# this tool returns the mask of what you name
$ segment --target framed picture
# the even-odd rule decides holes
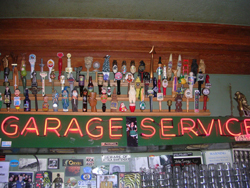
[[[137,121],[136,117],[126,117],[126,124],[127,140],[127,146],[133,146],[137,147],[138,145],[138,138],[137,125]]]
[[[181,166],[181,168],[185,166],[185,165],[194,164],[198,165],[199,166],[201,164],[203,164],[203,160],[202,156],[182,156],[178,157],[174,157],[173,161],[173,165],[176,166]]]
[[[139,172],[125,172],[123,173],[118,173],[118,188],[129,188],[127,187],[140,188],[141,186],[141,176]]]
[[[97,175],[97,186],[95,187],[100,188],[104,188],[108,187],[115,188],[119,187],[117,185],[117,175]]]
[[[59,163],[60,165],[59,161],[59,158],[48,158],[48,169],[59,169]]]
[[[33,177],[34,179],[33,174],[34,176],[33,172],[29,171],[10,171],[9,174],[9,179],[8,183],[9,187],[15,186],[17,187],[21,187],[24,182],[26,183],[26,187],[29,186],[31,186],[32,188]]]

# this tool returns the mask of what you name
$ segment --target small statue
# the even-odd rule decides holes
[[[48,112],[49,110],[48,96],[44,95],[43,99],[44,101],[42,105],[42,109],[44,112]]]
[[[8,76],[10,72],[10,70],[8,66],[9,66],[9,62],[8,59],[9,55],[7,55],[1,60],[3,61],[4,73],[4,81],[3,85],[5,86],[9,86],[10,84],[8,80]]]
[[[134,112],[135,111],[136,103],[135,105],[136,99],[136,93],[135,86],[134,85],[130,85],[129,96],[129,104],[130,102],[129,107],[131,112]]]
[[[52,81],[52,93],[54,93],[54,79],[56,78],[55,71],[56,70],[52,69],[50,74],[50,78]]]
[[[4,96],[4,104],[6,104],[7,111],[11,110],[10,109],[11,101],[11,92],[8,86],[6,86]]]
[[[126,112],[127,110],[127,109],[124,103],[122,101],[119,108],[120,113],[121,112]]]
[[[102,87],[102,93],[101,97],[102,107],[102,111],[105,112],[106,110],[106,104],[105,104],[107,101],[108,95],[107,97],[106,91],[107,93],[107,88],[106,87]]]
[[[88,100],[91,107],[91,112],[97,112],[96,105],[97,104],[96,93],[94,92],[90,92],[90,95]]]
[[[17,111],[19,111],[21,102],[20,98],[19,94],[20,96],[20,91],[17,87],[17,89],[15,89],[14,94],[15,95],[14,100],[14,105]]]
[[[72,92],[71,102],[72,106],[72,111],[74,112],[78,112],[78,92],[76,88],[77,87],[75,87]]]
[[[175,98],[176,104],[175,105],[176,107],[175,111],[178,112],[182,112],[182,98],[180,94],[177,94],[177,97]]]
[[[88,95],[88,91],[85,87],[83,90],[83,106],[82,110],[83,112],[87,112],[87,103]]]
[[[103,65],[103,70],[102,68],[103,76],[104,81],[111,80],[109,79],[110,67],[110,62],[109,61],[110,57],[111,56],[107,55],[103,58],[105,58]]]
[[[22,54],[21,67],[21,72],[20,70],[22,82],[23,88],[23,93],[25,96],[26,82],[26,76],[27,74],[26,69],[26,65],[25,54]]]
[[[240,117],[246,116],[244,117],[250,117],[250,107],[247,103],[247,100],[244,94],[238,91],[235,94],[234,100],[235,99],[237,101],[238,105],[237,109],[238,107]]]
[[[29,91],[27,87],[25,90],[25,97],[23,107],[25,112],[30,111],[31,111],[31,100],[30,102],[28,91]]]
[[[87,69],[87,77],[86,78],[88,84],[89,81],[89,70],[91,67],[93,61],[93,57],[86,57],[84,58],[85,62],[85,66]]]
[[[58,111],[59,101],[59,95],[55,89],[52,95],[52,103],[53,111],[56,112]]]
[[[66,85],[62,91],[62,101],[63,111],[66,112],[68,111],[69,103],[69,93],[67,89],[69,87],[67,86]]]

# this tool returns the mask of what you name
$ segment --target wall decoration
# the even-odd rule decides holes
[[[114,164],[110,164],[109,167],[109,174],[112,174],[120,172],[125,172],[125,165]]]
[[[52,172],[48,171],[40,171],[35,173],[35,178],[36,188],[51,188],[52,186]]]
[[[97,188],[104,188],[109,187],[113,188],[111,187],[115,188],[118,187],[117,182],[117,175],[98,175],[97,178]]]
[[[10,171],[9,174],[9,187],[15,186],[11,184],[14,184],[15,182],[17,188],[19,184],[20,188],[22,184],[26,183],[26,187],[23,187],[26,188],[29,186],[30,186],[31,182],[33,182],[33,172],[25,171]]]
[[[65,169],[65,176],[80,176],[80,166],[66,166]]]
[[[59,169],[59,158],[48,158],[48,169]]]
[[[118,187],[121,188],[133,187],[134,188],[140,188],[141,182],[141,177],[140,173],[127,172],[125,173],[119,173],[118,176]]]
[[[34,158],[35,159],[25,158],[20,158],[19,161],[19,168],[20,170],[29,171],[38,171],[39,168],[40,171],[44,171],[47,170],[47,159],[38,159],[39,163],[39,167],[38,164],[38,163],[36,159]]]
[[[7,182],[8,182],[9,167],[10,163],[11,162],[7,162],[3,161],[1,162],[0,163],[1,174],[0,177],[0,182],[4,182],[2,183]]]
[[[127,145],[130,146],[138,146],[138,139],[137,126],[137,122],[136,117],[126,117],[126,123],[127,139]]]
[[[52,175],[53,184],[53,188],[64,188],[64,172],[53,172]]]
[[[174,166],[179,166],[183,167],[185,165],[194,164],[198,165],[203,164],[202,156],[184,156],[180,157],[174,157],[173,162],[174,162]]]

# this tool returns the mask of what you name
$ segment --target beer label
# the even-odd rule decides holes
[[[126,66],[122,66],[122,73],[125,74],[127,70]]]
[[[93,87],[91,85],[89,88],[88,86],[88,91],[91,92],[93,92]]]
[[[133,64],[130,68],[130,71],[133,75],[136,71],[136,68]]]
[[[108,87],[107,90],[107,94],[110,95],[111,95],[111,87]]]

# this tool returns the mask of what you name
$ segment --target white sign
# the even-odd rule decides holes
[[[235,137],[235,141],[250,141],[250,134],[246,134],[248,135],[242,135]]]
[[[8,182],[9,168],[9,162],[0,162],[0,182],[5,183],[3,182]]]
[[[2,145],[1,143],[2,147],[11,147],[12,143],[12,141],[2,141]]]
[[[102,162],[128,162],[129,160],[130,157],[131,159],[131,155],[103,155],[102,158]]]
[[[213,164],[220,163],[226,163],[228,162],[232,164],[232,155],[230,150],[216,150],[212,151],[207,151],[205,152],[206,164],[215,163]]]

